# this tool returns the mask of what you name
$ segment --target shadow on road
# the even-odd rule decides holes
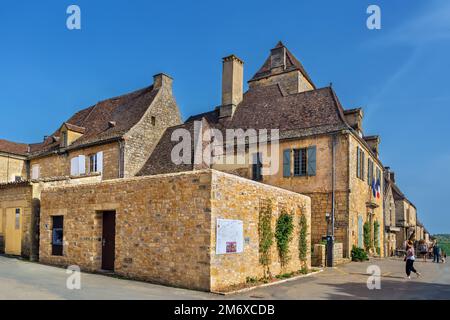
[[[385,299],[412,300],[428,300],[432,299],[441,300],[446,300],[450,299],[450,285],[446,284],[440,284],[428,283],[412,280],[406,280],[402,282],[390,280],[385,280],[388,276],[383,276],[381,282],[381,289],[377,289],[369,290],[366,283],[346,283],[342,284],[330,283],[324,283],[324,285],[332,288],[331,293],[327,294],[327,299],[333,299],[337,300],[348,299],[370,299],[381,300]],[[401,278],[399,277],[391,276],[394,278]]]

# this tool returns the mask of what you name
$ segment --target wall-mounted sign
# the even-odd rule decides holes
[[[216,238],[216,253],[219,254],[235,253],[239,253],[243,252],[243,245],[244,241],[243,232],[243,221],[239,220],[217,219]]]

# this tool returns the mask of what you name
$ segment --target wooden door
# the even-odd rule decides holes
[[[115,212],[103,212],[103,220],[102,243],[102,269],[107,270],[114,271],[115,249]]]
[[[21,234],[22,228],[21,223],[22,225],[22,210],[18,208],[7,208],[6,211],[5,239],[5,253],[12,255],[21,255]]]

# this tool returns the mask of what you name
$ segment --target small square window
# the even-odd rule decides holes
[[[20,230],[20,213],[21,213],[20,209],[16,209],[15,212],[15,228],[16,230]]]
[[[156,119],[155,116],[152,116],[151,118],[151,122],[154,127],[156,123]]]

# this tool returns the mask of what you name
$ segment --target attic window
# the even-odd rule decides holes
[[[68,144],[68,139],[67,141],[68,136],[66,131],[64,131],[60,134],[62,134],[61,145],[62,147],[66,147]]]
[[[156,119],[155,116],[152,116],[151,118],[151,122],[154,127],[156,123]]]
[[[115,127],[116,126],[116,122],[114,121],[109,121],[108,123],[108,127],[111,128]]]

